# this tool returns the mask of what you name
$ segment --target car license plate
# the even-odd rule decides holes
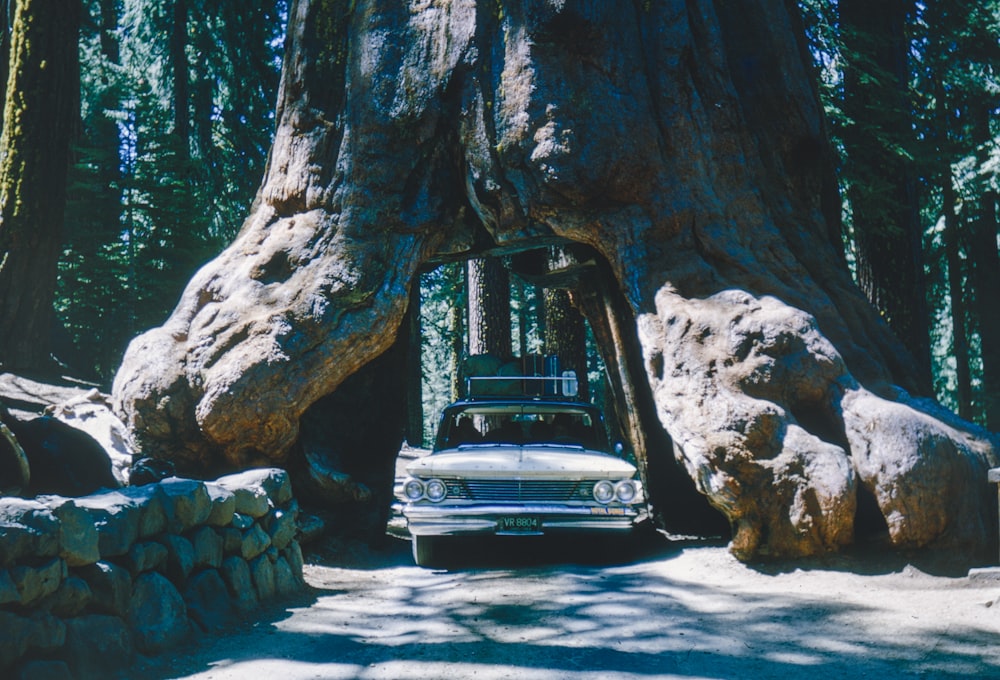
[[[497,533],[539,533],[541,528],[541,523],[538,517],[512,516],[510,517],[500,517],[497,523]]]

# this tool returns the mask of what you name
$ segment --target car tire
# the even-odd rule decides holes
[[[441,555],[441,546],[439,537],[431,536],[418,536],[414,535],[411,539],[411,544],[413,559],[417,566],[426,567],[439,566]]]

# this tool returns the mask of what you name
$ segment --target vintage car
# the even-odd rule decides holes
[[[530,394],[532,389],[518,390],[529,394],[498,395],[495,390],[470,390],[471,397],[448,406],[443,412],[433,452],[406,465],[407,478],[396,485],[396,493],[411,537],[414,562],[427,566],[438,563],[441,542],[449,537],[474,535],[533,536],[575,532],[596,532],[629,535],[646,516],[646,506],[636,467],[611,448],[600,409],[588,403],[565,398],[561,389],[554,395]],[[528,382],[534,378],[504,379]]]

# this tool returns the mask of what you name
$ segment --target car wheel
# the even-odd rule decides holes
[[[418,536],[414,535],[411,539],[411,545],[413,558],[416,565],[424,567],[430,567],[439,565],[441,555],[441,546],[439,537],[431,536]]]

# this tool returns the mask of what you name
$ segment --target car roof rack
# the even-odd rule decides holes
[[[565,370],[558,376],[516,375],[508,376],[471,376],[467,378],[467,398],[471,400],[486,398],[531,398],[542,399],[575,400],[579,398],[579,385],[575,370]]]

